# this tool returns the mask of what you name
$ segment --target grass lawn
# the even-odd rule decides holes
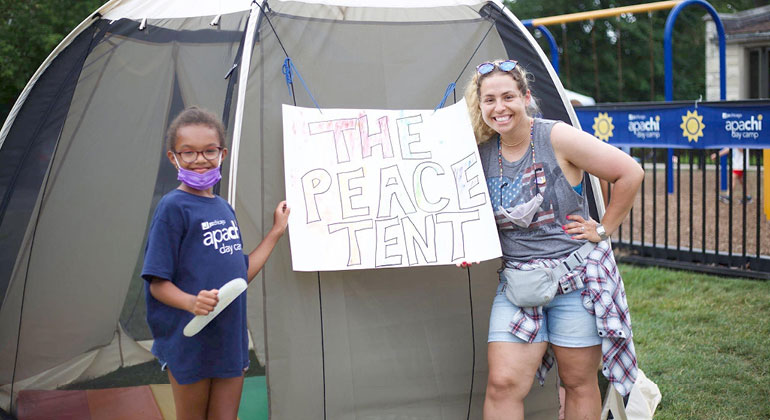
[[[635,344],[640,367],[660,388],[663,398],[655,414],[655,420],[708,419],[770,420],[770,282],[719,277],[689,272],[621,265],[621,270],[631,311]]]

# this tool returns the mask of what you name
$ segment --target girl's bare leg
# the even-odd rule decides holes
[[[208,420],[236,420],[240,403],[244,380],[244,376],[230,378],[212,378],[209,394],[208,415]]]
[[[209,402],[209,392],[211,385],[211,379],[204,379],[191,384],[182,385],[177,382],[170,370],[168,370],[168,375],[172,390],[177,418],[177,420],[206,420]]]

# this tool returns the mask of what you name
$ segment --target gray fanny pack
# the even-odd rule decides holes
[[[589,253],[595,248],[596,243],[588,241],[554,268],[541,267],[530,270],[522,270],[506,267],[502,272],[503,278],[506,282],[505,289],[505,296],[515,305],[521,307],[533,307],[546,305],[552,300],[561,288],[563,294],[585,287],[581,278],[576,278],[576,287],[570,284],[560,284],[560,279],[565,275],[584,262]]]

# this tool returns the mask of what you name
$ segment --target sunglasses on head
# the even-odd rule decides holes
[[[513,70],[517,65],[517,61],[513,60],[507,60],[499,63],[491,62],[486,62],[479,64],[476,68],[478,74],[483,75],[487,74],[493,71],[495,67],[499,68],[502,72],[509,72]]]

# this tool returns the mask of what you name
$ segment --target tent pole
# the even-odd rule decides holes
[[[245,98],[250,62],[254,41],[254,36],[256,29],[258,12],[259,8],[256,2],[252,2],[249,19],[247,25],[246,36],[238,73],[238,82],[237,101],[234,119],[229,177],[228,194],[227,199],[230,205],[235,209],[235,204],[237,180],[238,158],[239,152],[245,102]]]

